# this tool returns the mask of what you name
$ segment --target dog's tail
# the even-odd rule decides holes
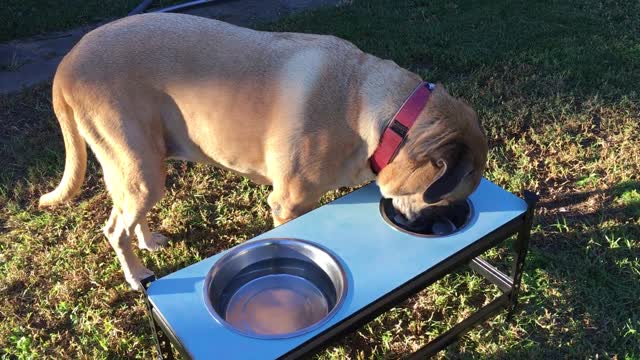
[[[71,199],[78,193],[85,177],[87,161],[86,142],[79,133],[74,115],[73,110],[65,100],[61,90],[54,80],[53,93],[53,107],[61,128],[64,140],[66,157],[63,177],[59,185],[52,191],[40,197],[39,206],[41,208],[52,206]]]

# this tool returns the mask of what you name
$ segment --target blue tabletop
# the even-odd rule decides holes
[[[450,236],[423,238],[403,233],[391,227],[382,219],[379,209],[380,194],[376,184],[370,184],[292,221],[258,236],[251,240],[273,237],[289,237],[309,240],[323,245],[335,253],[345,265],[350,287],[345,301],[334,317],[317,330],[292,338],[269,340],[247,337],[231,330],[216,321],[206,308],[203,296],[203,282],[210,269],[223,252],[154,281],[148,289],[148,296],[153,305],[161,314],[188,353],[195,359],[274,359],[301,345],[328,328],[355,313],[493,231],[526,211],[527,206],[524,201],[484,179],[470,198],[475,211],[468,226]]]

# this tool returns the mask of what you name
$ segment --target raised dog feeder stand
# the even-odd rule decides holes
[[[356,329],[460,267],[467,265],[501,289],[503,294],[410,356],[419,359],[433,355],[453,342],[469,329],[502,309],[512,310],[516,306],[524,262],[527,253],[533,212],[538,197],[525,191],[525,201],[484,179],[462,208],[469,210],[468,216],[459,216],[452,221],[431,225],[433,229],[451,226],[457,231],[443,236],[423,236],[401,229],[386,216],[380,193],[375,183],[366,186],[242,244],[156,280],[144,280],[149,313],[158,350],[164,359],[173,359],[172,344],[186,359],[290,359],[306,357],[320,350],[345,334]],[[515,234],[514,261],[510,275],[504,274],[479,256]]]

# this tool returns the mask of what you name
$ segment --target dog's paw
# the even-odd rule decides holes
[[[142,284],[142,280],[146,278],[154,275],[153,271],[150,270],[142,266],[141,268],[128,274],[125,274],[125,278],[127,282],[131,287],[135,291],[143,291],[144,289]]]
[[[156,251],[161,249],[167,245],[169,241],[167,237],[159,233],[154,233],[147,239],[139,239],[138,244],[139,249],[145,249],[149,251]]]

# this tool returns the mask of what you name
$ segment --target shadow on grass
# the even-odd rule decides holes
[[[611,207],[600,207],[595,211],[584,213],[568,212],[537,216],[534,223],[551,229],[536,232],[532,235],[529,254],[525,268],[527,289],[522,295],[534,295],[520,304],[520,309],[526,317],[551,316],[557,325],[545,328],[542,323],[528,323],[523,330],[529,335],[523,340],[533,346],[516,346],[498,351],[492,358],[524,359],[533,358],[551,358],[588,353],[623,357],[637,355],[640,337],[634,330],[640,323],[640,319],[633,305],[640,296],[640,282],[634,262],[639,254],[636,242],[640,237],[640,231],[635,216],[640,206],[639,202]],[[608,189],[568,194],[552,202],[541,202],[540,208],[555,209],[581,204],[594,196],[603,196],[611,202],[626,193],[640,189],[640,181],[625,181]],[[489,340],[499,343],[502,336],[508,336],[509,329],[505,327],[503,331],[493,332]],[[550,295],[540,283],[548,280],[555,283],[554,288],[560,294]],[[569,219],[561,222],[562,226],[553,229],[560,219]],[[543,312],[550,311],[550,315]]]
[[[578,222],[589,224],[594,227],[603,222],[628,222],[640,216],[640,181],[629,180],[621,182],[610,188],[579,192],[572,192],[568,194],[559,196],[549,201],[542,201],[539,206],[550,212],[539,218],[540,223],[544,225],[556,226],[561,233],[563,227],[570,227],[572,222]],[[578,236],[575,240],[581,240]]]

